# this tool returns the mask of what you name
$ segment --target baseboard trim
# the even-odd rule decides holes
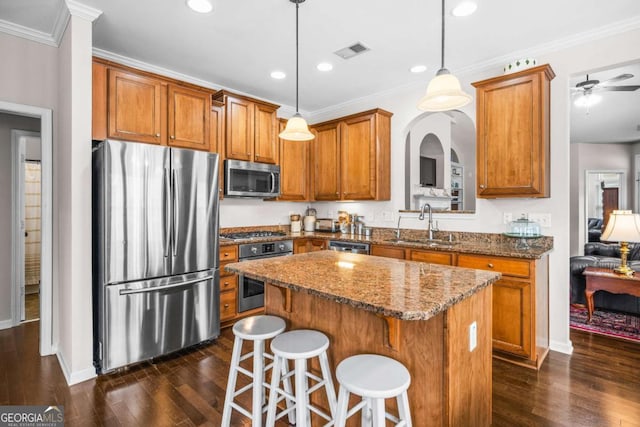
[[[10,328],[14,326],[12,319],[7,319],[9,320],[4,320],[0,321],[0,330],[6,329]]]
[[[569,354],[569,355],[573,353],[573,346],[571,341],[570,340],[566,342],[554,341],[552,340],[550,343],[550,349],[554,351],[560,352],[565,354]]]
[[[70,372],[64,358],[60,352],[55,352],[60,365],[62,371],[69,386],[77,384],[91,379],[97,377],[96,372],[94,366],[78,371],[74,372]]]

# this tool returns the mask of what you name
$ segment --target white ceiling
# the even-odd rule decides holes
[[[94,24],[94,46],[96,54],[116,59],[118,55],[191,77],[192,82],[208,82],[215,88],[224,87],[288,106],[295,105],[295,5],[288,0],[213,0],[215,11],[205,15],[195,13],[186,7],[185,0],[68,0],[97,9],[103,12]],[[300,5],[300,111],[315,112],[358,98],[410,84],[426,85],[439,67],[440,55],[440,0],[308,0]],[[478,10],[470,17],[454,18],[449,11],[462,0],[447,0],[446,31],[446,67],[460,76],[480,68],[493,67],[499,75],[503,65],[513,59],[539,54],[561,46],[640,26],[640,0],[539,0],[535,1],[477,0]],[[55,34],[64,0],[2,0],[0,4],[0,30],[16,33],[16,24],[47,34]],[[372,49],[368,52],[348,60],[341,59],[332,52],[359,41]],[[321,61],[333,62],[334,70],[324,74],[314,67]],[[411,74],[408,68],[419,63],[427,65],[429,70],[422,74]],[[285,80],[274,80],[268,75],[275,69],[288,73]],[[591,110],[588,124],[595,121],[595,109]],[[473,94],[473,87],[467,86],[465,90]],[[611,93],[621,97],[631,93]]]

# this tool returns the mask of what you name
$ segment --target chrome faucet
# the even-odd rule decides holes
[[[397,227],[396,234],[396,239],[400,239],[400,220],[403,218],[399,215]]]
[[[425,208],[428,208],[428,223],[427,227],[428,237],[429,240],[433,240],[433,232],[438,230],[433,226],[432,208],[430,204],[429,203],[425,203],[421,208],[421,210],[420,214],[418,218],[420,220],[424,220],[425,218]]]

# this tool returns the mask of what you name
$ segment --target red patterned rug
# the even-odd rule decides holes
[[[588,312],[586,308],[570,306],[570,327],[576,329],[634,341],[640,343],[640,316],[635,315],[595,310],[593,314],[591,323],[587,323]]]

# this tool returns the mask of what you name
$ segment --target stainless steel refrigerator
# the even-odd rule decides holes
[[[99,374],[130,364],[162,355],[217,337],[220,330],[219,312],[218,199],[218,154],[114,140],[105,140],[96,145],[93,154],[93,286],[94,310],[94,363]]]

